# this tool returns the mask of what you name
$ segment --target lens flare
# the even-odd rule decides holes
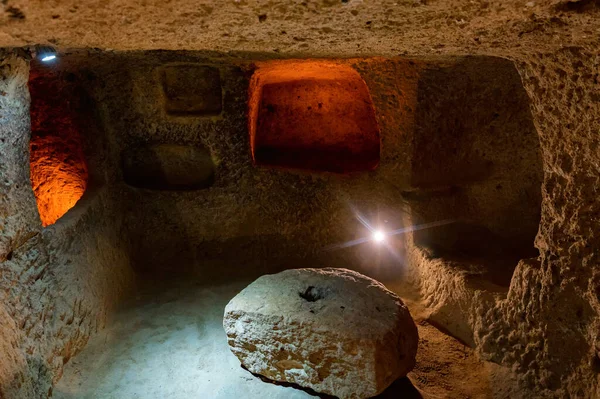
[[[372,237],[373,241],[377,243],[380,243],[384,241],[386,237],[385,233],[384,232],[380,230],[377,230],[373,232]]]
[[[388,237],[405,234],[411,232],[450,224],[456,221],[452,219],[441,220],[422,224],[412,225],[389,231],[378,230],[373,227],[363,215],[352,207],[352,209],[355,214],[356,218],[364,227],[370,231],[370,235],[342,243],[332,244],[324,247],[324,250],[328,251],[341,249],[356,246],[371,241],[382,245],[386,242]],[[391,248],[388,242],[385,247]]]

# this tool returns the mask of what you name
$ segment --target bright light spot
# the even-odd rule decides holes
[[[55,59],[56,59],[56,55],[52,55],[54,54],[50,55],[46,55],[41,58],[41,61],[46,62],[51,61]]]
[[[374,242],[380,243],[384,241],[385,239],[385,234],[384,232],[380,230],[377,230],[373,232],[372,237]]]

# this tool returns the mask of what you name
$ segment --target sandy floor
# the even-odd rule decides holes
[[[222,325],[223,310],[227,302],[249,282],[239,282],[211,287],[188,283],[160,289],[148,289],[131,305],[119,313],[111,325],[93,338],[83,352],[70,361],[54,391],[53,397],[63,399],[104,398],[109,399],[162,398],[179,399],[188,398],[243,399],[276,398],[286,399],[315,398],[314,394],[293,387],[264,382],[241,367],[236,357],[229,351]],[[380,397],[385,398],[483,398],[489,396],[485,369],[468,348],[437,330],[421,318],[418,303],[407,300],[419,327],[420,343],[417,367],[407,378],[397,381]]]

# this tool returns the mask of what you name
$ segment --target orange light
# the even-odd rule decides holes
[[[254,164],[344,173],[374,169],[379,164],[380,148],[379,130],[374,109],[367,85],[356,70],[347,65],[331,61],[274,61],[261,64],[250,81],[249,123],[251,150]]]
[[[79,115],[74,107],[75,100],[69,86],[60,80],[58,76],[32,73],[29,83],[31,98],[31,128],[32,132],[30,144],[30,177],[43,227],[53,224],[78,202],[87,187],[88,173],[83,154],[78,122]]]

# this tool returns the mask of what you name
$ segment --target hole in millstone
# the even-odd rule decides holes
[[[299,292],[299,296],[305,300],[309,302],[315,302],[320,299],[323,299],[325,296],[323,290],[315,287],[314,286],[310,286],[303,292]]]

